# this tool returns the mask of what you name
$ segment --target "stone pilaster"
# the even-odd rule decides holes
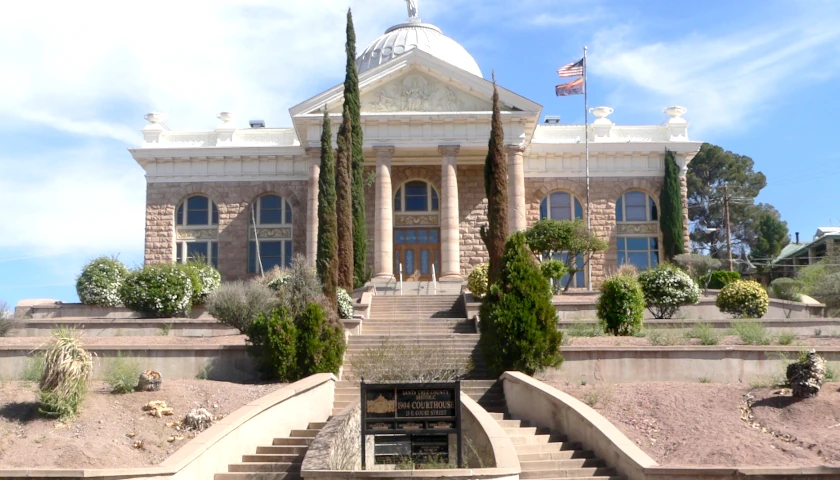
[[[527,215],[525,201],[524,168],[523,154],[524,152],[524,145],[506,145],[508,164],[508,178],[509,204],[508,208],[509,224],[509,230],[511,234],[518,231],[524,231],[527,227]]]
[[[376,154],[375,199],[374,248],[374,279],[385,280],[393,278],[394,249],[393,244],[393,199],[391,175],[391,167],[392,157],[395,150],[392,146],[373,147]]]
[[[439,275],[441,281],[461,281],[460,256],[459,205],[457,174],[457,155],[461,146],[439,146],[439,151],[442,157],[440,210],[441,234],[441,271]]]
[[[305,253],[308,262],[311,266],[315,265],[317,253],[318,209],[320,162],[321,148],[307,148],[306,151],[310,159],[307,189],[306,241],[306,249]]]
[[[675,159],[680,169],[679,173],[680,181],[680,189],[682,206],[683,224],[683,232],[684,250],[686,253],[691,252],[688,205],[687,190],[687,168],[689,161],[684,155],[677,155]]]

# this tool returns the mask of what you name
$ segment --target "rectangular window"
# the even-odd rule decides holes
[[[198,196],[188,198],[187,203],[187,225],[208,225],[209,202],[206,197]]]
[[[213,242],[209,242],[211,253],[210,260],[213,267],[218,269],[218,242],[214,241]]]
[[[283,253],[284,241],[268,241],[262,240],[259,244],[259,256],[262,262],[263,271],[267,271],[271,269],[275,266],[284,266],[285,258]],[[256,259],[257,255],[256,241],[249,241],[249,273],[259,273]]]
[[[641,271],[658,265],[658,237],[627,237],[617,239],[617,255],[618,265],[631,264]]]
[[[191,260],[199,258],[206,262],[211,258],[208,251],[208,242],[189,242],[185,244],[187,248],[186,252],[187,256],[187,260]]]
[[[181,242],[177,242],[176,245],[176,250],[175,261],[177,262],[181,262],[183,257],[183,243]]]
[[[625,204],[626,221],[648,221],[647,213],[646,196],[643,192],[628,192],[625,195],[626,206]]]

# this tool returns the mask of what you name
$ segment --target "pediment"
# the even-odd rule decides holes
[[[365,113],[386,112],[465,112],[488,111],[492,109],[492,105],[489,99],[484,99],[468,93],[426,74],[418,72],[410,72],[362,94],[361,99],[361,111]]]

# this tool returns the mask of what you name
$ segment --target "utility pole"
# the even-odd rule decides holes
[[[726,183],[724,186],[724,194],[723,201],[725,220],[726,238],[728,261],[729,270],[733,271],[732,253],[731,240],[731,231],[729,209],[729,202],[730,198],[728,192],[728,186]]]

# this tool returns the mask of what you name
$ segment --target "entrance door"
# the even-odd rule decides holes
[[[398,276],[400,264],[402,264],[403,281],[414,279],[427,281],[432,279],[432,264],[438,277],[440,273],[440,247],[439,228],[396,228],[394,232],[394,272]]]

